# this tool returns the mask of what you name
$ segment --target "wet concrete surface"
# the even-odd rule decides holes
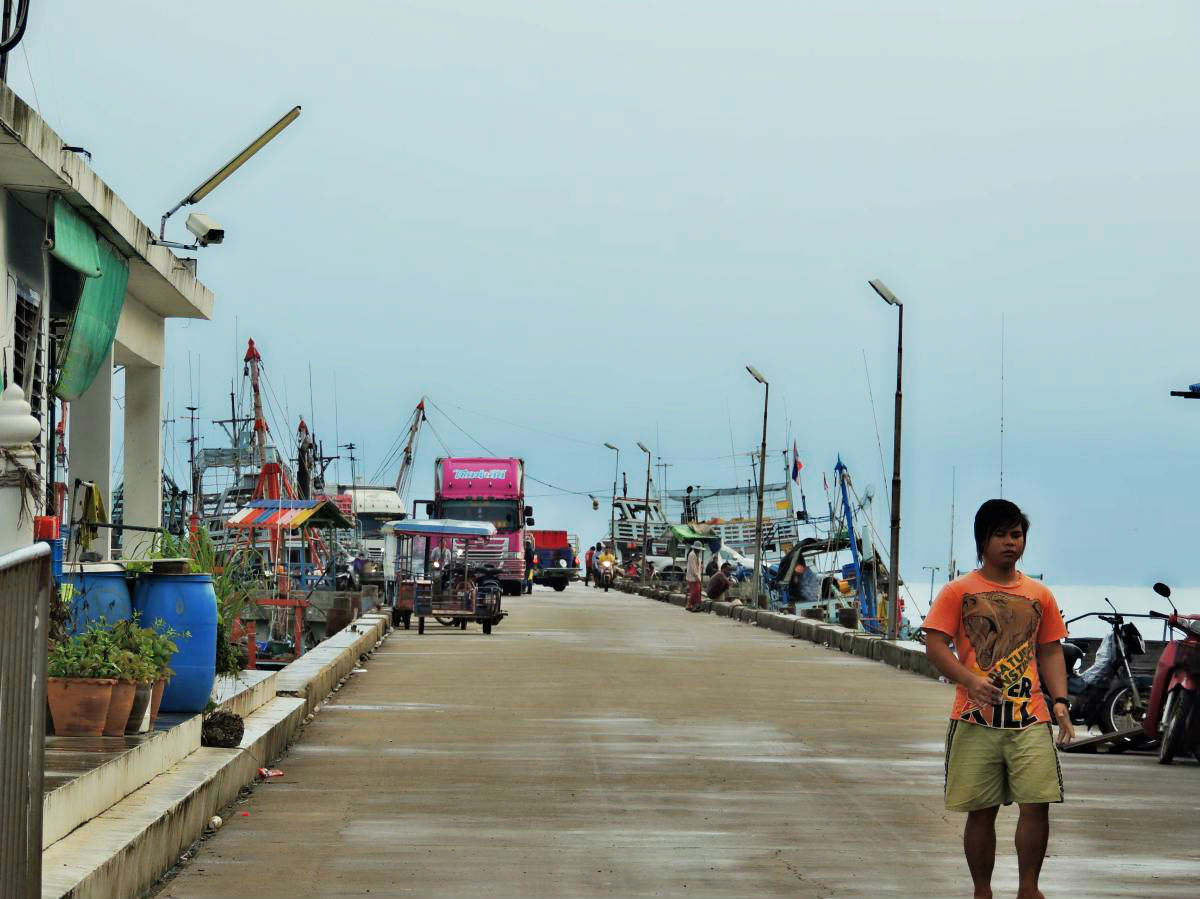
[[[506,600],[513,614],[491,634],[442,628],[393,632],[366,667],[326,704],[278,766],[285,776],[261,785],[157,894],[164,897],[289,896],[959,896],[971,894],[960,847],[962,816],[942,809],[942,748],[952,691],[944,684],[757,628],[634,597],[573,586],[562,594],[540,589],[532,596]],[[1062,756],[1069,802],[1052,810],[1052,837],[1042,886],[1049,896],[1196,896],[1200,879],[1194,832],[1200,804],[1200,766],[1190,763],[1164,769],[1147,757]],[[1000,812],[996,895],[1015,893],[1014,809]]]

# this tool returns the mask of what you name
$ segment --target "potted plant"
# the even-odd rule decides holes
[[[161,619],[157,619],[154,628],[144,628],[144,652],[153,678],[152,696],[150,710],[150,726],[153,727],[156,720],[164,691],[168,682],[175,672],[170,666],[170,661],[178,651],[178,645],[175,641],[180,634],[172,628],[167,628]]]
[[[114,687],[121,672],[118,662],[114,657],[112,637],[96,622],[83,632],[66,639],[52,647],[47,656],[47,696],[56,736],[100,736],[104,732]]]
[[[158,668],[149,646],[149,630],[140,626],[139,616],[136,612],[131,618],[117,622],[112,629],[113,653],[121,671],[120,678],[114,689],[114,699],[105,733],[111,735],[142,732],[142,723],[148,721],[147,711],[151,703]],[[119,696],[122,704],[117,707]]]

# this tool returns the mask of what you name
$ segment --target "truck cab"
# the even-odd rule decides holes
[[[525,578],[524,544],[527,525],[534,524],[532,508],[524,505],[524,462],[518,458],[474,457],[448,457],[435,460],[434,485],[435,497],[431,504],[431,516],[438,519],[473,522],[488,522],[495,526],[496,535],[467,551],[472,563],[496,577],[507,595],[519,595]]]

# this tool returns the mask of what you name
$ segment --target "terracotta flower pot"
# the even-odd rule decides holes
[[[105,725],[115,678],[71,678],[49,677],[47,681],[47,694],[56,735],[61,736],[102,736]]]
[[[132,680],[117,680],[112,689],[112,696],[103,732],[105,736],[119,736],[123,735],[135,697],[136,685]]]
[[[150,728],[154,728],[162,698],[164,692],[168,681],[166,678],[161,678],[153,684],[150,712]]]
[[[130,713],[124,730],[124,734],[134,734],[143,733],[148,730],[148,713],[153,691],[153,682],[136,683],[134,699]]]

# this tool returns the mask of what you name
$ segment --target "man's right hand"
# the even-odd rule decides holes
[[[986,707],[994,705],[1001,701],[1002,693],[1000,688],[990,679],[985,675],[972,675],[971,680],[965,684],[970,700],[980,707]]]

